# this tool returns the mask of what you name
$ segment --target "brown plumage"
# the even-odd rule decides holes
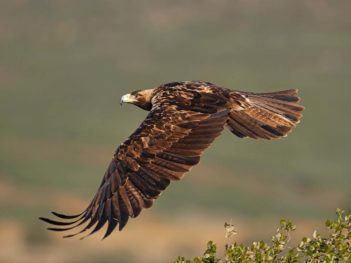
[[[101,229],[107,222],[108,226],[104,238],[108,236],[118,226],[121,231],[127,223],[129,218],[134,218],[138,216],[143,208],[150,208],[154,201],[172,180],[179,180],[195,165],[199,163],[201,154],[222,132],[227,125],[231,132],[239,137],[261,138],[269,140],[284,137],[300,120],[303,107],[298,104],[297,90],[290,90],[268,93],[255,93],[229,90],[207,82],[193,81],[167,83],[153,89],[137,91],[122,97],[121,103],[125,102],[130,103],[150,112],[142,124],[116,151],[107,169],[96,194],[86,209],[78,215],[69,216],[53,212],[55,216],[62,220],[40,219],[54,226],[47,229],[55,231],[63,231],[75,229],[81,226],[81,230],[76,233],[65,237],[72,237],[92,229],[89,235]]]

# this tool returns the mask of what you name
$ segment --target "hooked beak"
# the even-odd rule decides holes
[[[136,97],[130,94],[125,94],[127,95],[122,96],[120,103],[121,107],[123,104],[124,103],[132,103],[137,102],[136,98],[134,98]]]

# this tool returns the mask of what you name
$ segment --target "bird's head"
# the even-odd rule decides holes
[[[133,91],[132,93],[122,96],[121,100],[121,104],[122,106],[124,102],[125,103],[133,104],[145,110],[150,111],[152,107],[152,105],[151,101],[153,97],[154,94],[153,93],[154,89],[149,89],[145,90],[141,90]]]

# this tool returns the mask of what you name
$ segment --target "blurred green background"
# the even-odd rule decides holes
[[[316,227],[321,227],[325,219],[332,216],[337,207],[351,210],[351,176],[350,172],[351,134],[350,102],[351,92],[351,2],[347,0],[294,0],[202,0],[99,1],[87,0],[1,0],[0,14],[0,262],[170,262],[180,254],[190,257],[200,254],[209,238],[220,244],[225,244],[223,223],[232,220],[239,231],[237,241],[269,239],[281,217],[292,219],[298,226],[298,236],[311,234]],[[96,189],[116,147],[139,125],[147,113],[132,106],[119,107],[119,99],[124,94],[137,89],[149,88],[175,80],[206,80],[228,88],[252,91],[272,91],[299,87],[305,109],[303,121],[288,138],[273,142],[240,140],[227,131],[205,154],[202,163],[180,182],[173,183],[151,209],[144,211],[138,219],[131,220],[123,232],[116,232],[107,240],[100,242],[101,233],[87,240],[62,240],[59,234],[48,233],[36,217],[45,216],[52,210],[75,213],[85,208]]]

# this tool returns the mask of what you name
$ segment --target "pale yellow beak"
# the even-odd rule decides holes
[[[137,102],[136,98],[134,98],[136,97],[130,94],[125,94],[127,95],[122,96],[120,103],[122,107],[123,103],[130,103]]]

